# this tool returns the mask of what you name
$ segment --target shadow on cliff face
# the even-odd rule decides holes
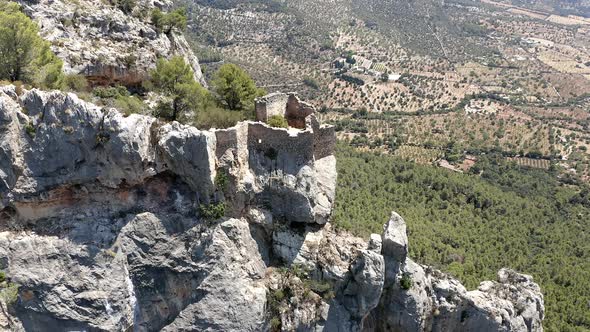
[[[77,331],[100,332],[105,330],[73,320],[63,320],[48,316],[38,312],[19,308],[17,315],[22,323],[26,332],[49,331]]]
[[[72,185],[57,187],[35,195],[23,195],[15,202],[0,211],[0,231],[10,231],[29,230],[44,236],[65,236],[78,243],[84,243],[90,239],[77,238],[84,234],[95,236],[90,230],[84,228],[88,225],[79,221],[91,219],[99,223],[113,224],[112,232],[117,233],[122,226],[111,221],[121,219],[130,214],[136,214],[142,212],[173,213],[188,214],[196,210],[196,196],[184,182],[174,175],[167,173],[163,173],[146,180],[143,184],[133,186],[127,185],[124,181],[118,188],[108,188],[101,185],[97,182],[80,185]]]
[[[198,287],[205,275],[203,267],[199,267],[195,261],[208,244],[207,226],[197,217],[196,194],[174,175],[162,174],[148,180],[143,184],[136,186],[123,185],[115,190],[95,185],[76,186],[55,189],[38,197],[28,197],[13,207],[7,207],[0,213],[0,231],[23,231],[26,236],[0,239],[1,268],[9,270],[15,281],[21,285],[15,313],[27,331],[48,331],[83,330],[87,331],[122,330],[132,326],[137,331],[156,331],[172,322],[185,307],[203,297]],[[52,217],[32,219],[44,213]],[[25,214],[26,221],[20,224],[21,212]]]

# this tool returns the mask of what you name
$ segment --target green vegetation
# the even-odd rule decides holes
[[[410,275],[406,273],[405,272],[400,280],[400,287],[404,290],[408,290],[412,287],[413,283],[413,282]]]
[[[213,203],[208,205],[204,205],[204,204],[199,207],[199,213],[201,217],[207,220],[216,220],[223,217],[225,214],[225,210],[226,208],[225,203],[221,202],[217,203]]]
[[[270,321],[270,330],[273,331],[280,331],[281,323],[282,325],[280,318],[276,317],[273,317]]]
[[[171,12],[167,13],[162,12],[161,10],[156,8],[151,13],[151,19],[152,23],[156,28],[157,32],[163,32],[169,34],[175,29],[182,31],[186,30],[187,22],[187,16],[186,9],[182,8],[177,9]]]
[[[18,293],[19,285],[12,282],[10,280],[3,271],[0,271],[0,309],[8,321],[10,327],[12,327],[13,323],[8,314],[7,316],[7,307],[11,307],[15,303],[18,298]]]
[[[56,57],[50,49],[50,44],[39,37],[37,24],[20,11],[20,6],[15,3],[0,1],[0,80],[21,81],[41,87],[56,88],[60,86],[63,76],[62,71],[62,61]]]
[[[247,119],[242,112],[231,111],[218,107],[212,97],[210,97],[206,108],[202,110],[195,115],[193,124],[202,129],[218,128],[220,129],[232,127],[238,122]]]
[[[31,136],[33,139],[36,135],[36,130],[35,126],[31,123],[30,122],[25,125],[25,130],[29,136]]]
[[[245,71],[235,64],[223,64],[215,75],[212,84],[214,90],[218,95],[222,104],[229,109],[233,111],[254,111],[254,99],[265,94],[264,90],[257,88],[252,78]]]
[[[101,131],[96,135],[95,140],[98,146],[99,145],[105,145],[110,139],[110,135],[107,133],[103,131]]]
[[[422,166],[390,156],[369,152],[360,152],[339,143],[337,152],[339,181],[334,219],[336,226],[364,236],[373,233],[381,233],[383,224],[387,219],[391,210],[395,210],[406,219],[410,241],[410,256],[420,262],[435,266],[456,276],[469,288],[473,289],[483,280],[495,280],[497,269],[508,267],[532,275],[541,286],[546,302],[546,319],[543,325],[547,331],[581,331],[590,328],[590,311],[588,305],[590,290],[590,234],[587,230],[590,217],[590,207],[587,203],[588,190],[560,183],[554,173],[539,169],[523,169],[499,156],[489,156],[478,161],[473,172],[483,171],[481,177],[473,174],[461,174],[429,166]]]
[[[254,99],[262,94],[262,90],[258,89],[250,77],[241,69],[235,65],[223,65],[216,74],[216,78],[214,82],[217,95],[212,94],[195,81],[192,69],[182,58],[177,56],[169,60],[163,59],[158,60],[156,67],[151,73],[151,82],[156,90],[164,94],[166,98],[160,101],[154,115],[169,120],[194,125],[202,129],[217,128],[225,128],[233,126],[239,121],[251,118],[254,105]],[[110,93],[111,88],[100,93]]]
[[[93,94],[98,97],[102,99],[117,98],[123,96],[128,96],[129,94],[128,90],[123,86],[118,85],[118,86],[101,87],[97,87],[92,90]]]
[[[466,34],[474,36],[486,36],[488,32],[485,26],[482,25],[476,22],[465,22],[462,27],[463,30]]]
[[[316,90],[318,90],[320,89],[320,85],[317,79],[314,78],[310,76],[306,76],[305,78],[304,76],[303,83],[306,85]]]
[[[80,92],[87,91],[89,87],[89,84],[85,76],[81,75],[65,75],[62,80],[61,89],[63,90],[67,90],[76,92]]]
[[[166,118],[170,120],[181,120],[203,108],[203,102],[205,98],[206,91],[200,84],[195,81],[193,71],[181,56],[175,56],[169,60],[163,59],[159,59],[154,70],[151,73],[152,82],[157,89],[168,96],[169,100],[162,101],[158,106],[157,112],[157,116]]]
[[[11,305],[14,304],[18,297],[18,290],[19,286],[18,285],[8,281],[6,281],[1,283],[0,286],[0,301],[7,304],[7,305]]]
[[[229,178],[226,171],[223,169],[218,169],[215,178],[215,182],[214,182],[218,190],[220,190],[224,193],[227,189],[229,184]]]
[[[288,123],[284,116],[278,115],[273,115],[275,116],[271,116],[267,121],[267,124],[273,127],[280,128],[288,128]]]
[[[114,107],[127,116],[137,113],[141,113],[145,110],[146,106],[138,96],[131,95],[127,88],[120,86],[98,87],[94,88],[92,92],[95,96],[101,99],[101,103],[109,107]]]
[[[119,96],[114,102],[115,108],[122,112],[126,116],[133,114],[138,114],[142,113],[145,108],[145,104],[143,102],[139,97],[135,96]]]

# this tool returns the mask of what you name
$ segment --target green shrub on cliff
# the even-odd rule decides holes
[[[4,271],[0,271],[0,305],[2,305],[1,309],[4,310],[4,304],[10,306],[14,304],[18,297],[18,293],[19,285],[12,282],[10,280],[6,275]]]
[[[412,287],[413,283],[410,274],[406,273],[405,272],[400,280],[400,287],[404,290],[408,290]]]
[[[62,89],[77,92],[83,92],[89,90],[89,84],[85,76],[81,75],[64,75],[61,86]]]
[[[209,221],[216,220],[223,217],[225,214],[226,208],[225,203],[221,202],[217,203],[212,203],[208,205],[201,205],[199,208],[199,213],[201,217]]]
[[[57,88],[61,86],[63,77],[62,70],[62,62],[50,49],[50,44],[39,36],[39,30],[37,24],[20,11],[20,5],[10,2],[0,2],[0,80],[19,81],[47,88]]]
[[[231,127],[237,124],[238,122],[246,119],[242,113],[228,110],[218,107],[213,100],[208,104],[194,116],[193,124],[200,129],[208,129],[213,128],[222,129]]]

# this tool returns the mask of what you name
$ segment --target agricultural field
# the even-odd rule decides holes
[[[524,167],[544,169],[548,170],[550,166],[551,165],[550,160],[542,159],[520,158],[522,157],[509,157],[508,160],[514,162],[518,165]]]
[[[587,179],[590,171],[588,154],[590,125],[590,24],[575,11],[583,7],[564,7],[554,2],[546,6],[538,6],[543,0],[530,2],[484,0],[480,2],[456,0],[445,3],[355,0],[351,1],[303,0],[289,1],[261,0],[212,2],[200,0],[189,3],[190,20],[188,30],[208,76],[222,63],[233,62],[243,66],[266,91],[296,91],[322,109],[321,121],[336,125],[339,138],[352,142],[358,147],[387,150],[392,153],[403,145],[447,151],[453,145],[451,163],[460,164],[467,154],[476,156],[491,151],[500,151],[507,157],[557,160],[563,172]]]

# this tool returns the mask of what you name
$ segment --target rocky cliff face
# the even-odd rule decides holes
[[[167,11],[171,6],[171,0],[139,0],[131,2],[134,6],[125,12],[118,6],[112,4],[120,1],[68,0],[47,0],[31,1],[23,0],[18,2],[23,6],[24,12],[38,23],[43,38],[51,42],[53,51],[64,61],[64,71],[71,74],[83,74],[92,82],[103,85],[109,84],[138,85],[146,78],[146,72],[155,66],[156,60],[160,57],[183,56],[193,69],[197,80],[206,85],[202,75],[198,60],[193,53],[183,35],[172,31],[168,34],[157,31],[150,21],[150,13],[155,7]]]
[[[18,298],[0,317],[5,329],[16,331],[265,331],[541,331],[544,311],[542,293],[531,277],[508,270],[500,270],[497,281],[484,281],[477,290],[467,291],[458,281],[408,258],[408,242],[403,219],[394,213],[381,234],[372,235],[369,242],[332,229],[328,222],[333,205],[336,181],[333,128],[321,126],[306,106],[303,117],[287,112],[291,118],[304,119],[304,128],[277,129],[258,122],[245,122],[226,130],[202,131],[175,123],[164,123],[146,116],[132,115],[126,118],[115,110],[104,110],[78,99],[76,95],[32,90],[19,96],[11,86],[0,88],[0,267],[19,288]],[[216,219],[206,211],[225,205],[225,217]]]

